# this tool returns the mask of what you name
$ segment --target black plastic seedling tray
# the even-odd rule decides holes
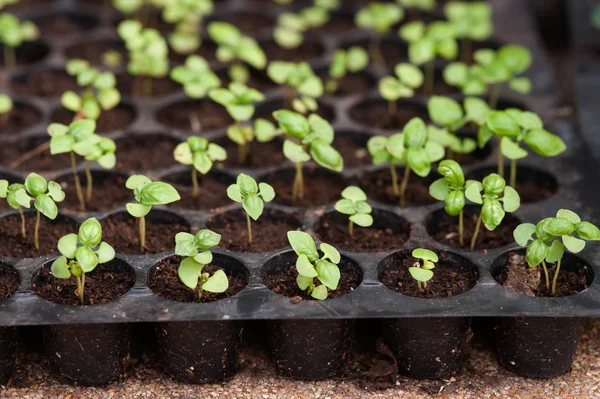
[[[401,248],[424,247],[447,250],[464,257],[474,264],[480,279],[471,290],[455,297],[429,300],[401,295],[383,286],[377,276],[381,261],[393,252],[362,254],[341,251],[343,255],[355,262],[362,272],[362,284],[350,294],[324,301],[303,301],[296,303],[271,291],[262,283],[261,272],[265,264],[290,249],[262,254],[235,253],[217,249],[219,263],[247,270],[248,284],[240,293],[227,299],[201,305],[176,302],[158,297],[146,287],[146,274],[158,261],[172,253],[140,256],[116,255],[134,268],[136,279],[134,287],[122,297],[101,305],[76,307],[59,305],[38,297],[29,287],[36,271],[54,257],[30,259],[1,258],[19,271],[20,287],[16,294],[0,304],[0,324],[13,326],[74,323],[115,323],[198,320],[318,318],[337,319],[446,316],[509,316],[600,317],[600,286],[596,278],[600,273],[600,248],[591,243],[581,255],[593,272],[589,288],[575,295],[559,298],[533,298],[506,291],[492,278],[493,263],[517,245],[486,251],[467,251],[444,247],[427,234],[425,226],[433,212],[444,208],[441,203],[426,206],[408,207],[389,206],[372,202],[374,208],[403,218],[413,226],[410,238]],[[502,98],[541,114],[548,129],[558,134],[567,142],[568,150],[558,158],[544,159],[532,156],[518,165],[532,169],[520,175],[553,180],[557,187],[556,195],[542,202],[522,205],[515,215],[523,221],[535,222],[552,215],[560,208],[574,209],[586,220],[600,222],[600,208],[597,204],[597,166],[590,157],[588,149],[574,132],[572,123],[548,119],[557,103],[557,93],[552,72],[523,1],[494,1],[495,40],[502,43],[514,42],[524,44],[532,51],[534,63],[529,73],[534,85],[533,94],[528,96],[507,95]],[[98,19],[97,27],[83,34],[44,42],[50,52],[42,62],[12,72],[0,71],[0,77],[5,81],[37,68],[64,68],[65,50],[75,44],[97,39],[117,39],[111,24],[117,16],[103,11],[92,2],[60,0],[47,5],[40,5],[18,13],[23,16],[34,18],[65,11]],[[184,140],[189,135],[167,128],[156,119],[156,111],[186,99],[182,91],[157,99],[123,98],[136,112],[136,118],[126,130],[110,132],[107,136],[115,138],[130,134],[153,134],[158,132],[178,140]],[[377,89],[375,84],[368,93],[344,98],[324,97],[321,103],[335,111],[335,131],[377,134],[378,130],[359,125],[350,118],[348,111],[366,98],[377,98]],[[58,99],[50,100],[13,96],[40,110],[43,116],[38,124],[17,135],[1,135],[2,146],[10,146],[13,141],[41,135],[50,121],[50,113],[61,105]],[[324,49],[323,56],[310,61],[316,69],[325,66],[327,58],[337,46],[365,40],[364,32],[353,31],[349,33],[311,36],[311,40],[321,43]],[[241,10],[275,16],[281,8],[266,6],[262,1],[219,1],[214,18]],[[332,203],[318,208],[303,209],[274,205],[270,207],[299,217],[304,231],[313,232],[312,226],[323,211],[332,209]],[[192,233],[200,229],[215,212],[195,211],[179,211],[174,208],[160,208],[165,212],[181,217],[189,223]],[[496,146],[483,162],[465,168],[466,176],[486,168],[494,169]],[[124,205],[109,212],[84,214],[61,212],[81,222],[92,215],[100,218],[125,209]],[[366,166],[345,170],[342,176],[349,183],[363,172],[378,168]],[[179,171],[184,173],[187,169],[176,166],[146,174],[154,179]],[[259,179],[281,168],[245,171]],[[203,135],[209,139],[224,138],[225,128]],[[222,169],[221,173],[232,181],[240,170]],[[376,81],[384,73],[371,67],[366,73]],[[2,173],[24,177],[27,173],[0,167]],[[278,90],[269,90],[266,102],[280,98]],[[51,178],[66,174],[68,169],[47,174]],[[415,103],[426,104],[426,98],[416,98]],[[268,38],[268,28],[257,37]],[[236,205],[223,204],[226,209],[236,209]]]

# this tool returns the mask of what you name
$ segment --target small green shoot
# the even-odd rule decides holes
[[[389,32],[392,27],[400,22],[404,17],[404,10],[400,5],[391,3],[377,2],[372,2],[367,5],[356,13],[355,18],[355,23],[359,28],[372,30],[374,33],[371,37],[369,44],[369,53],[372,61],[375,65],[384,66],[385,62],[381,50],[381,37]]]
[[[328,93],[332,94],[336,92],[339,86],[339,81],[349,73],[357,73],[363,70],[368,66],[369,60],[368,54],[362,47],[354,46],[346,50],[344,49],[338,49],[334,54],[329,70],[330,79],[326,84],[325,88]]]
[[[192,179],[193,189],[192,194],[195,199],[199,196],[199,184],[197,174],[199,172],[204,175],[212,169],[214,162],[224,161],[227,157],[227,153],[224,148],[214,143],[210,143],[204,138],[194,136],[189,138],[186,142],[181,143],[174,149],[174,159],[178,162],[184,165],[192,165]]]
[[[384,76],[379,82],[379,92],[382,97],[388,101],[388,112],[391,122],[394,123],[397,117],[397,101],[401,98],[409,98],[414,96],[414,90],[422,86],[424,79],[423,74],[419,68],[411,64],[405,63],[400,63],[394,68],[395,76]]]
[[[435,268],[435,263],[439,261],[438,256],[436,253],[430,250],[421,248],[417,248],[412,251],[412,256],[419,260],[414,263],[412,267],[409,267],[409,271],[412,277],[417,281],[418,289],[420,292],[424,292],[427,288],[427,282],[433,278],[434,274],[432,270]]]
[[[271,80],[282,86],[284,102],[284,108],[305,114],[309,112],[314,112],[319,108],[316,99],[323,95],[324,89],[322,81],[314,72],[310,65],[305,62],[298,63],[281,61],[271,61],[267,69],[267,74]]]
[[[472,41],[483,41],[489,39],[493,33],[492,11],[492,7],[490,3],[486,1],[449,1],[444,8],[444,12],[446,17],[453,29],[456,37],[462,40],[461,53],[461,59],[465,61],[472,50]]]
[[[281,47],[287,49],[294,49],[300,46],[304,40],[304,33],[308,30],[318,28],[326,24],[329,20],[330,14],[327,8],[316,6],[305,8],[296,13],[288,12],[282,13],[277,20],[277,25],[273,32],[273,37],[276,43]]]
[[[173,50],[180,54],[189,54],[197,50],[201,45],[201,36],[202,24],[204,17],[212,13],[214,8],[213,0],[196,0],[192,1],[186,0],[170,0],[165,2],[162,14],[163,20],[168,23],[176,24],[174,31],[169,34],[168,39],[170,45]]]
[[[0,42],[3,46],[3,51],[4,67],[7,69],[14,69],[17,65],[17,61],[15,53],[15,49],[21,45],[25,41],[33,41],[39,37],[39,32],[35,24],[29,21],[20,22],[18,18],[12,14],[4,12],[0,14]]]
[[[356,186],[349,186],[343,190],[341,194],[343,199],[339,200],[335,205],[335,208],[338,212],[349,216],[349,220],[348,231],[351,238],[354,237],[353,232],[353,226],[355,224],[361,227],[368,227],[373,225],[373,218],[371,214],[372,208],[367,202],[367,196],[363,190]]]

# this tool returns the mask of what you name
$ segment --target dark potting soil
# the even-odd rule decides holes
[[[57,243],[60,238],[67,234],[76,232],[76,223],[59,215],[53,222],[42,215],[40,216],[39,238],[39,250],[34,249],[34,235],[36,217],[35,212],[26,212],[26,239],[22,239],[21,228],[21,219],[19,215],[12,215],[0,218],[0,256],[10,256],[16,258],[33,258],[45,255],[52,254],[57,252]]]
[[[262,278],[263,282],[269,289],[278,294],[297,300],[315,300],[306,291],[302,291],[298,286],[296,280],[298,273],[294,264],[295,261],[290,260],[286,266],[288,272],[277,274],[269,274],[263,273]],[[361,279],[356,270],[351,267],[340,267],[340,278],[337,289],[334,291],[328,289],[328,298],[336,298],[350,293],[360,285]],[[317,279],[314,284],[320,284]]]
[[[223,106],[207,100],[201,100],[199,101],[185,101],[176,103],[168,106],[159,111],[157,117],[160,122],[172,128],[185,132],[196,134],[201,134],[214,129],[224,128],[231,125],[233,121]],[[199,124],[197,132],[193,132],[191,120],[194,120],[193,115],[197,117]]]
[[[41,18],[36,21],[36,24],[40,32],[42,37],[53,36],[59,37],[76,35],[94,28],[96,24],[83,19],[77,19],[78,15],[71,16],[64,14],[55,14],[50,16]]]
[[[116,155],[117,161],[116,168],[122,170],[145,171],[161,169],[168,167],[176,163],[173,157],[173,152],[177,145],[178,141],[168,136],[160,134],[150,134],[146,135],[129,135],[116,140],[117,148]]]
[[[247,35],[254,35],[259,32],[274,27],[275,23],[275,19],[266,14],[256,13],[251,13],[240,11],[236,11],[238,12],[228,13],[219,17],[218,20],[232,24],[238,28],[243,33]]]
[[[148,287],[157,295],[161,297],[180,302],[191,303],[202,303],[215,301],[233,296],[240,292],[247,284],[247,280],[241,276],[232,274],[221,268],[212,264],[207,265],[203,268],[203,272],[207,272],[212,275],[216,270],[224,270],[228,277],[229,285],[227,291],[220,293],[212,293],[205,291],[202,292],[202,296],[198,298],[198,290],[193,290],[184,285],[179,278],[178,273],[178,268],[182,258],[178,256],[172,256],[161,261],[153,268],[149,271],[147,277]]]
[[[537,266],[532,268],[528,266],[525,256],[511,251],[507,256],[507,263],[499,274],[495,276],[496,281],[502,285],[505,289],[524,295],[538,297],[559,297],[571,295],[581,292],[588,288],[587,278],[584,274],[565,269],[564,259],[558,275],[555,294],[552,294],[550,290],[546,288],[546,280],[542,266]],[[556,268],[556,264],[548,264],[548,273],[551,286]]]
[[[114,108],[109,110],[103,111],[96,122],[96,133],[106,133],[126,129],[134,120],[136,116],[135,109],[125,104],[122,103]],[[63,124],[68,125],[72,122],[74,116],[73,112],[63,108],[56,108],[51,115],[51,121]]]
[[[354,19],[351,13],[339,13],[333,12],[328,22],[320,27],[314,29],[309,32],[319,34],[324,34],[331,33],[336,34],[349,32],[353,30],[357,29],[355,24]]]
[[[34,69],[21,77],[15,78],[11,81],[11,89],[16,93],[23,95],[28,95],[46,98],[53,97],[60,97],[66,91],[70,90],[75,91],[79,90],[76,80],[63,71],[47,69]]]
[[[7,134],[16,134],[38,123],[41,119],[41,115],[34,107],[21,103],[15,103],[13,109],[0,117],[0,135]],[[9,115],[6,119],[5,115]]]
[[[502,222],[494,231],[487,230],[482,222],[478,236],[476,240],[475,250],[496,249],[514,243],[513,230],[520,224],[519,219],[507,212]],[[449,216],[442,210],[433,213],[427,225],[427,231],[436,241],[460,249],[459,222],[458,216],[454,217]],[[476,227],[477,219],[479,215],[478,211],[471,211],[465,208],[464,213],[464,244],[463,249],[469,249],[471,240]]]
[[[139,227],[139,220],[125,212],[111,215],[100,221],[103,229],[103,240],[112,245],[117,253],[130,254],[136,255],[160,253],[175,248],[175,235],[180,232],[189,232],[190,228],[187,224],[179,223],[174,220],[170,222],[162,220],[161,221],[153,220],[151,211],[146,217],[145,251],[143,253],[140,248]]]
[[[446,96],[457,95],[461,94],[460,91],[456,88],[446,84],[443,78],[443,73],[441,69],[436,69],[434,72],[434,83],[432,91],[424,84],[414,91],[417,96],[428,97],[432,95],[442,95]]]
[[[40,172],[64,169],[71,167],[71,162],[69,154],[63,154],[51,155],[49,149],[35,155],[14,166],[12,164],[26,154],[43,144],[49,142],[50,137],[45,137],[38,140],[25,138],[7,145],[0,147],[0,162],[3,166],[18,170]]]
[[[19,66],[30,65],[38,63],[44,60],[50,52],[49,46],[44,42],[40,40],[34,41],[25,41],[18,47],[14,51],[16,59],[16,65]],[[4,58],[4,46],[0,43],[0,66],[4,67],[5,63]]]
[[[199,187],[199,194],[195,199],[193,196],[193,189],[191,185],[174,184],[174,186],[180,194],[181,199],[169,205],[169,206],[182,209],[201,210],[212,210],[227,205],[233,202],[227,197],[226,190],[229,185],[220,180],[211,177],[198,175]]]
[[[118,19],[114,20],[114,27],[117,28],[120,22],[126,19],[133,19],[137,20],[142,23],[145,28],[155,29],[162,33],[169,33],[173,32],[175,25],[171,24],[167,22],[162,18],[162,14],[161,10],[153,6],[144,6],[144,9],[136,12],[133,18],[125,17],[122,19]]]
[[[110,210],[129,201],[133,201],[133,191],[126,188],[125,183],[128,177],[121,175],[108,172],[92,172],[93,186],[92,199],[85,206],[85,211],[101,211]],[[66,195],[65,200],[58,205],[63,209],[67,209],[71,211],[81,211],[73,176],[70,172],[57,180],[61,185]],[[84,173],[78,173],[84,196],[87,184],[87,180]]]
[[[328,94],[341,97],[364,94],[376,87],[376,83],[365,74],[359,73],[349,74],[338,80],[337,91]],[[328,70],[324,70],[323,73],[319,74],[325,86],[330,79]]]
[[[397,64],[401,62],[408,62],[408,49],[406,45],[398,40],[382,40],[381,45],[381,53],[385,62],[387,68],[393,68]],[[368,50],[368,46],[364,48]]]
[[[103,264],[98,264],[93,271],[85,274],[84,301],[84,305],[94,305],[108,302],[125,294],[135,284],[135,276],[133,270],[121,261],[114,260]],[[76,293],[77,289],[77,283],[75,278],[63,279],[56,278],[51,275],[51,269],[52,261],[41,267],[30,288],[34,290],[39,296],[47,300],[58,304],[74,306],[82,306]]]
[[[281,47],[276,43],[272,39],[261,44],[268,60],[277,61],[308,62],[323,55],[325,50],[322,45],[318,42],[310,40],[305,40],[299,47],[292,49],[286,49]]]
[[[227,158],[223,163],[224,167],[229,168],[247,168],[252,169],[274,167],[281,165],[286,159],[282,152],[283,145],[283,141],[279,139],[275,139],[269,142],[261,143],[255,141],[251,143],[251,151],[245,162],[241,162],[239,158],[239,146],[228,138],[216,139],[215,143],[224,147],[227,152]]]
[[[113,39],[101,39],[99,40],[94,40],[82,42],[74,45],[66,49],[65,52],[67,59],[80,58],[88,61],[95,66],[103,66],[103,55],[108,51],[117,51],[121,56],[122,64],[126,65],[128,58],[128,53],[121,41]]]
[[[275,190],[276,196],[273,202],[284,205],[300,207],[309,207],[326,205],[339,199],[342,191],[346,186],[342,176],[337,176],[333,174],[322,174],[317,172],[313,169],[304,168],[303,174],[304,180],[304,197],[294,203],[292,193],[294,177],[294,172],[290,170],[290,173],[282,174],[275,174],[267,177],[267,181]]]
[[[248,244],[248,236],[246,216],[245,212],[238,210],[219,214],[207,222],[206,227],[222,235],[220,246],[231,251],[242,252],[260,253],[289,247],[287,236],[287,231],[299,229],[301,226],[298,220],[293,217],[274,210],[265,210],[257,222],[251,219],[251,224],[253,240],[252,245]]]
[[[369,199],[375,200],[382,203],[393,205],[399,205],[399,198],[393,193],[392,178],[389,167],[359,176],[359,186],[364,189]],[[405,206],[425,206],[437,202],[429,193],[429,186],[436,178],[431,174],[426,178],[422,178],[411,172],[405,195]],[[399,187],[403,179],[404,170],[396,167]]]
[[[478,279],[478,275],[475,269],[469,265],[459,263],[456,258],[443,251],[438,251],[439,261],[436,265],[433,278],[427,282],[427,287],[423,292],[418,289],[417,282],[412,276],[409,271],[409,267],[411,267],[419,260],[411,256],[410,251],[404,251],[396,254],[386,260],[387,264],[384,270],[380,270],[378,278],[385,286],[399,293],[410,296],[422,298],[434,299],[445,298],[455,296],[470,290],[476,283]]]
[[[195,50],[197,51],[192,54],[198,55],[204,58],[207,62],[212,63],[217,61],[216,54],[217,47],[215,43],[210,40],[203,40],[199,49]],[[170,50],[169,55],[169,59],[172,63],[177,64],[183,64],[189,55],[187,54],[180,54]]]
[[[374,221],[374,225],[370,227],[366,228],[354,225],[352,238],[349,234],[348,216],[340,214],[336,212],[332,212],[321,217],[315,226],[315,233],[321,241],[334,245],[338,249],[354,252],[381,252],[396,249],[408,240],[411,231],[409,223],[400,218],[389,218],[390,215],[380,212],[373,212]],[[399,223],[395,223],[397,219]]]
[[[19,288],[19,275],[17,271],[13,268],[5,264],[0,264],[0,302],[5,300],[12,296]]]
[[[521,203],[534,203],[543,201],[552,197],[555,195],[558,189],[553,183],[552,181],[544,181],[539,183],[535,181],[521,182],[521,183],[517,181],[516,185],[516,189],[518,192],[521,199]]]
[[[142,82],[137,78],[127,74],[122,74],[117,76],[117,87],[122,95],[141,97],[159,97],[168,95],[181,90],[181,86],[169,78],[150,78]],[[146,84],[146,82],[150,82],[151,91],[148,93],[141,91],[140,86]],[[133,93],[135,89],[137,92]]]
[[[344,160],[344,169],[358,167],[371,164],[371,158],[366,147],[367,141],[372,136],[354,133],[350,133],[346,134],[336,134],[334,139],[333,146],[342,156]]]
[[[350,117],[355,121],[360,124],[371,128],[375,127],[380,129],[395,130],[394,134],[401,132],[406,124],[414,117],[419,117],[428,123],[429,119],[427,108],[416,103],[398,102],[396,112],[393,117],[389,116],[388,103],[378,100],[361,103],[351,108],[349,112]]]

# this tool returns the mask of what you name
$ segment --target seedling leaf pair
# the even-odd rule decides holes
[[[335,209],[339,212],[343,214],[349,215],[349,233],[352,238],[353,235],[353,225],[355,224],[361,227],[370,227],[373,223],[373,218],[371,214],[372,208],[367,202],[367,197],[363,190],[356,186],[349,186],[342,191],[342,195],[343,199],[339,200],[335,205]]]

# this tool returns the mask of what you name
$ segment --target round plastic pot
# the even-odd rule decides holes
[[[458,369],[464,351],[470,335],[469,330],[471,322],[471,318],[394,318],[382,320],[382,332],[384,340],[396,357],[400,374],[417,379],[426,379],[441,378],[447,376]]]
[[[98,386],[105,385],[117,379],[123,373],[130,346],[130,326],[126,324],[73,324],[69,325],[53,325],[45,327],[43,333],[45,345],[49,354],[51,370],[59,379],[68,383],[75,383],[85,386]]]
[[[232,376],[237,372],[239,355],[238,346],[241,340],[242,324],[238,321],[197,321],[193,322],[176,322],[156,323],[155,328],[157,343],[157,353],[159,361],[163,369],[168,375],[177,380],[189,383],[206,383],[224,380]]]
[[[0,385],[5,385],[13,374],[15,366],[15,353],[17,344],[15,328],[11,327],[2,327],[0,330]]]
[[[521,376],[536,378],[551,378],[567,372],[573,363],[581,333],[584,319],[580,318],[511,317],[498,319],[496,331],[496,348],[499,361],[506,369]]]
[[[318,380],[327,378],[334,374],[340,367],[345,359],[350,347],[354,333],[355,321],[344,319],[339,320],[316,319],[312,320],[280,320],[268,322],[269,340],[273,356],[278,370],[283,374],[301,380]]]

